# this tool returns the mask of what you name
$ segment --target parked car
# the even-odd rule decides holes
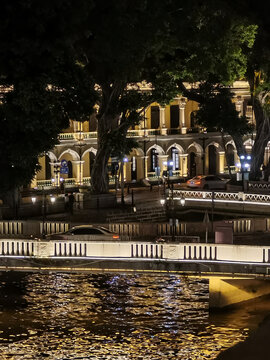
[[[119,234],[112,232],[106,228],[101,226],[83,225],[73,227],[72,228],[65,232],[58,233],[52,234],[47,236],[47,239],[54,240],[69,240],[90,241],[112,241],[119,240],[120,238]]]
[[[223,179],[218,176],[214,175],[198,175],[187,181],[187,186],[191,188],[211,189],[226,189],[226,185],[229,180],[230,179]]]

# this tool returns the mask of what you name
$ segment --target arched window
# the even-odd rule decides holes
[[[90,152],[89,155],[89,169],[90,177],[92,172],[92,171],[95,158],[95,156],[93,152]]]
[[[136,158],[137,157],[133,156],[131,158],[131,180],[137,180],[137,163]]]
[[[73,174],[73,169],[72,162],[70,161],[68,161],[68,178],[72,178]]]
[[[192,177],[196,176],[197,172],[196,171],[196,154],[193,152],[192,151],[189,155],[189,176]]]
[[[158,163],[158,153],[156,149],[152,149],[151,152],[151,172],[155,171],[156,167],[157,169]]]
[[[177,148],[173,147],[171,150],[171,156],[173,164],[173,170],[179,170],[179,152]]]
[[[217,151],[215,146],[214,145],[210,145],[208,148],[209,170],[209,174],[216,174],[217,170],[216,161],[217,155]]]
[[[227,149],[227,166],[233,166],[235,165],[234,160],[234,148],[232,144],[228,144]]]

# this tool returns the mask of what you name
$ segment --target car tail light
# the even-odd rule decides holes
[[[113,239],[119,239],[119,235],[113,235]]]

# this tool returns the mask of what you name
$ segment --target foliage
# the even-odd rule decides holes
[[[100,193],[108,191],[107,161],[112,152],[126,153],[133,145],[126,137],[127,129],[139,121],[141,110],[155,101],[166,104],[179,92],[190,99],[201,102],[204,97],[195,90],[186,88],[185,82],[210,82],[227,84],[244,75],[250,48],[255,38],[256,27],[239,16],[232,1],[212,0],[205,2],[197,0],[184,1],[168,0],[112,0],[108,1],[92,0],[26,1],[12,0],[2,5],[0,16],[0,84],[11,89],[9,93],[2,93],[3,104],[0,113],[0,123],[8,136],[1,135],[0,146],[1,153],[9,153],[0,165],[7,174],[12,174],[12,164],[18,168],[17,174],[21,174],[22,178],[9,176],[11,183],[1,183],[2,188],[12,187],[30,179],[34,172],[38,155],[52,147],[57,141],[57,133],[67,126],[69,118],[82,121],[88,117],[95,102],[99,105],[98,118],[98,150],[92,174],[92,184],[95,192]],[[152,91],[145,93],[131,86],[143,82],[152,83]],[[16,161],[18,153],[25,162],[22,170],[21,161]],[[8,144],[13,144],[15,135],[17,143],[14,147]],[[27,173],[22,172],[27,168]]]
[[[60,0],[56,2],[49,0],[45,2],[38,0],[18,1],[12,0],[2,4],[0,15],[0,109],[0,151],[2,155],[0,161],[1,174],[0,183],[1,191],[6,191],[29,182],[39,168],[38,156],[52,148],[58,142],[58,133],[64,128],[68,127],[70,118],[84,120],[88,118],[92,110],[92,106],[96,99],[93,90],[94,83],[83,70],[82,66],[78,63],[74,47],[74,43],[85,36],[84,32],[87,15],[91,7],[91,1]]]
[[[106,184],[107,175],[105,167],[112,149],[116,151],[114,144],[119,144],[123,153],[125,147],[123,142],[128,126],[137,122],[137,117],[134,122],[122,110],[123,98],[127,100],[130,94],[126,91],[130,84],[146,82],[152,84],[152,89],[143,105],[141,99],[137,99],[130,112],[137,111],[155,101],[161,104],[168,103],[179,92],[191,99],[200,102],[203,98],[198,94],[186,89],[185,82],[199,82],[209,80],[227,84],[244,75],[246,69],[248,49],[252,46],[256,31],[256,26],[251,25],[242,20],[224,0],[203,2],[195,0],[189,2],[168,0],[143,0],[134,2],[113,0],[109,2],[95,1],[94,9],[90,12],[89,19],[91,26],[90,36],[81,46],[82,53],[80,60],[98,85],[99,104],[98,121],[98,151],[95,165],[92,172],[92,185],[95,192],[106,192],[108,188]]]
[[[235,105],[232,100],[234,95],[230,90],[219,85],[214,85],[207,83],[201,83],[198,91],[204,100],[201,104],[199,109],[196,114],[197,122],[202,126],[208,128],[216,128],[216,130],[225,132],[233,136],[237,135],[242,136],[251,132],[251,126],[245,116],[239,116],[239,114],[236,110]]]

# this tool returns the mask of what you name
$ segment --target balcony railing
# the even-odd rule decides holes
[[[56,188],[55,182],[54,184],[51,180],[37,180],[37,188],[39,189],[43,189]],[[72,186],[76,185],[76,179],[74,178],[67,178],[64,183],[65,185],[65,187]]]
[[[60,133],[59,136],[59,140],[73,140],[75,139],[74,135],[76,134],[74,133]]]
[[[96,139],[97,137],[97,131],[92,131],[94,132],[85,132],[77,133],[79,132],[67,133],[60,133],[59,136],[59,140],[62,141],[73,141],[81,140]],[[140,129],[136,130],[128,130],[127,135],[127,137],[143,137],[150,136],[165,135],[165,133],[160,130],[162,129]],[[166,129],[166,134],[171,135],[180,134],[181,134],[181,129],[176,128],[174,129]],[[187,132],[199,132],[200,128],[191,128],[187,130],[189,131]]]

